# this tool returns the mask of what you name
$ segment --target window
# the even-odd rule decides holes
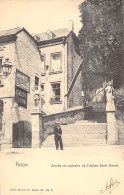
[[[2,73],[2,59],[0,59],[0,73]]]
[[[3,102],[4,101],[0,100],[0,132],[2,130],[2,126],[3,118]]]
[[[35,77],[35,90],[38,90],[39,84],[39,79],[36,75]]]
[[[44,91],[44,84],[41,84],[41,91]]]
[[[41,86],[41,108],[45,103],[45,94],[44,85],[46,85],[42,83]]]
[[[44,84],[41,84],[41,96],[44,96],[45,94],[44,88]]]
[[[0,87],[1,87],[5,86],[3,85],[3,81],[4,80],[0,79]]]
[[[41,72],[44,73],[45,73],[45,55],[41,55]]]
[[[62,69],[61,65],[62,67],[61,57],[61,53],[59,52],[57,53],[51,54],[51,70],[50,68],[51,72],[55,72],[63,70]]]
[[[49,40],[55,38],[56,35],[51,31],[48,30],[46,34],[46,39]]]
[[[55,103],[60,102],[60,83],[53,83],[51,84],[52,90],[51,103]]]

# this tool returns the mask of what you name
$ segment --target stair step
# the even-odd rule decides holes
[[[94,143],[99,144],[106,144],[106,136],[105,134],[101,135],[103,134],[99,135],[99,134],[94,136],[94,134],[92,135],[89,136],[89,135],[78,137],[78,139],[76,138],[71,138],[71,137],[69,138],[65,136],[66,137],[62,137],[64,145],[67,145],[65,146],[69,145],[73,146],[77,145],[92,144],[96,144]],[[43,144],[43,146],[47,146],[48,144],[48,146],[55,145],[54,137],[52,135],[52,138],[51,136],[49,140],[49,136],[47,140],[46,138],[46,140]]]
[[[78,124],[91,123],[93,124],[98,122],[91,120],[80,120],[78,121],[77,121],[73,124],[72,125],[76,124],[76,125]]]
[[[87,141],[78,143],[76,142],[77,143],[73,142],[69,142],[71,143],[65,142],[63,142],[63,146],[66,147],[80,147],[86,145],[106,145],[106,140],[102,141],[104,140],[100,140],[96,142],[96,140],[92,141],[91,143],[91,141],[87,142],[89,141],[85,142]],[[55,143],[50,143],[48,144],[43,144],[43,147],[55,147]]]
[[[79,123],[75,124],[77,123],[67,125],[63,125],[62,127],[73,126],[83,126],[81,127],[86,126],[93,126],[91,125],[96,126],[106,126],[107,124],[108,123],[104,123],[90,122],[81,122],[83,123]]]
[[[62,136],[64,147],[80,147],[86,145],[106,145],[106,135],[107,125],[105,120],[102,120],[102,118],[105,118],[105,116],[100,115],[101,119],[99,117],[99,115],[94,113],[93,120],[83,120],[77,121],[73,124],[63,125],[61,125],[62,131],[63,132]],[[55,147],[54,135],[49,135],[43,143],[42,142],[43,147]],[[98,117],[96,121],[96,116]],[[100,122],[97,121],[100,119],[100,121]]]
[[[106,125],[100,126],[85,126],[84,124],[82,128],[82,126],[70,126],[62,128],[63,134],[71,134],[69,133],[73,134],[77,134],[88,133],[94,133],[92,134],[100,133],[106,133],[106,130],[107,126]]]
[[[88,133],[84,134],[70,134],[72,135],[64,134],[63,133],[62,138],[67,138],[74,139],[72,138],[79,139],[77,138],[81,139],[82,137],[86,137],[84,138],[88,137],[92,137],[94,140],[94,138],[98,138],[99,140],[100,137],[104,137],[107,135],[104,133],[90,134],[86,134]],[[54,136],[49,136],[45,139],[47,140],[51,140],[54,139]]]

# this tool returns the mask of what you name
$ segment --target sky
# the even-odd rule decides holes
[[[69,21],[71,19],[74,23],[74,30],[77,35],[82,25],[80,21],[80,12],[78,8],[79,4],[85,0],[0,0],[0,31],[17,27],[24,27],[29,31],[27,32],[36,34],[47,31],[48,30],[52,30],[64,28],[68,27]]]

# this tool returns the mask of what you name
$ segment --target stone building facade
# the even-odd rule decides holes
[[[41,81],[42,81],[41,86],[41,94],[42,110],[47,114],[51,114],[64,111],[71,107],[80,106],[82,103],[81,95],[82,87],[82,76],[81,72],[80,72],[76,81],[71,89],[71,94],[70,92],[68,97],[66,94],[67,94],[70,87],[79,67],[81,63],[81,59],[79,55],[78,40],[76,36],[73,31],[69,31],[68,29],[61,29],[53,31],[48,31],[44,33],[38,34],[35,38],[37,41],[39,48],[41,52],[41,64],[42,68]]]
[[[0,118],[1,123],[1,127],[0,131],[1,137],[3,147],[8,147],[8,145],[15,147],[31,147],[32,143],[32,134],[31,113],[36,103],[33,96],[37,95],[35,89],[38,89],[40,83],[41,69],[41,60],[40,55],[37,44],[33,37],[23,28],[16,28],[0,32],[0,60],[2,65],[5,59],[9,58],[13,66],[11,74],[5,79],[2,77],[0,81],[0,106],[1,104],[0,112],[1,120]]]
[[[40,142],[42,134],[42,114],[48,114],[59,113],[67,110],[70,108],[80,106],[82,105],[82,79],[81,68],[82,62],[79,55],[78,44],[78,40],[74,32],[67,29],[61,29],[53,32],[51,31],[33,37],[28,33],[26,29],[18,27],[13,29],[2,31],[0,33],[0,144],[4,147],[40,147]],[[11,73],[6,77],[2,77],[2,65],[8,58],[13,66]]]

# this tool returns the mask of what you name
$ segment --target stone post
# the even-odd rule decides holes
[[[36,108],[37,109],[33,109],[31,114],[32,118],[32,148],[39,148],[41,146],[42,140],[41,141],[42,135],[42,131],[43,125],[42,116],[43,114],[40,109]]]
[[[106,88],[106,96],[107,100],[106,107],[107,123],[107,144],[113,145],[118,144],[118,133],[116,127],[115,109],[114,100],[112,93],[112,86],[110,82]]]
[[[113,145],[118,144],[118,134],[116,129],[116,125],[115,112],[116,111],[112,110],[110,111],[106,111],[107,115],[107,143]]]

